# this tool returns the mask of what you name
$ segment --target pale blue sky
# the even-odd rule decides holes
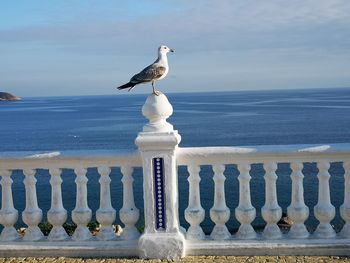
[[[115,87],[127,82],[131,76],[155,60],[157,47],[161,44],[165,44],[177,51],[169,55],[170,71],[167,77],[158,83],[156,87],[165,92],[267,89],[319,88],[326,87],[350,87],[350,0],[277,0],[261,1],[257,0],[177,1],[158,1],[154,0],[138,1],[37,0],[25,1],[13,0],[0,2],[0,90],[12,92],[20,96],[88,95],[97,94],[124,94],[124,91],[117,91]],[[147,93],[151,91],[151,86],[146,84],[135,87],[135,92]]]

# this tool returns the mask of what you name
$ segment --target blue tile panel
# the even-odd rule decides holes
[[[164,159],[162,158],[156,157],[158,158],[153,158],[153,169],[154,187],[155,207],[156,229],[161,231],[166,229],[166,216],[165,201],[164,180]]]

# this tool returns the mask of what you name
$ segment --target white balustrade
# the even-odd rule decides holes
[[[48,236],[48,239],[53,241],[68,240],[69,238],[63,226],[67,219],[67,211],[63,208],[62,196],[61,183],[62,185],[61,173],[62,173],[61,169],[50,169],[49,172],[51,175],[50,183],[51,185],[51,207],[47,214],[48,220],[53,226],[53,227]]]
[[[341,237],[346,238],[350,238],[350,161],[344,161],[343,166],[345,171],[344,176],[344,202],[341,206],[340,208],[340,212],[341,216],[345,222],[345,224],[342,229],[340,233]]]
[[[289,232],[289,237],[294,238],[308,238],[309,234],[304,223],[307,218],[308,218],[309,214],[309,208],[305,205],[304,200],[304,195],[303,180],[304,176],[302,172],[303,166],[302,162],[295,162],[291,163],[292,175],[291,173],[292,184],[291,203],[287,210],[288,216],[293,222]]]
[[[18,211],[14,208],[13,201],[12,190],[12,186],[11,188],[13,182],[11,178],[11,170],[0,170],[0,176],[2,177],[1,181],[2,191],[2,206],[0,212],[0,222],[4,227],[1,233],[0,238],[1,241],[12,241],[20,239],[20,237],[15,228],[14,225],[17,221],[18,217]]]
[[[319,171],[317,176],[319,181],[318,198],[318,203],[314,208],[314,212],[315,216],[320,222],[314,234],[317,238],[333,238],[337,235],[334,230],[330,224],[330,221],[334,218],[335,214],[335,207],[331,204],[330,197],[329,183],[330,175],[328,171],[330,166],[329,162],[325,161],[321,161],[317,163],[317,167]]]
[[[267,224],[264,229],[263,233],[264,237],[271,239],[277,239],[282,237],[282,234],[277,224],[280,219],[282,215],[282,210],[277,201],[276,183],[277,177],[276,173],[277,165],[275,162],[269,162],[264,164],[265,174],[264,178],[265,180],[265,204],[262,208],[262,215],[263,219],[267,222]]]
[[[189,195],[188,206],[185,210],[185,218],[187,222],[189,222],[190,226],[187,231],[186,238],[190,240],[200,240],[205,238],[205,235],[200,225],[200,223],[204,220],[205,212],[201,205],[200,196],[200,189],[199,184],[201,180],[199,174],[200,170],[200,166],[196,165],[190,165],[187,167],[189,174],[188,180],[189,184]]]
[[[223,173],[224,173],[225,169],[225,165],[213,165],[214,176],[213,179],[215,184],[214,203],[213,207],[210,210],[210,218],[215,224],[210,236],[213,239],[218,240],[222,240],[231,238],[231,235],[227,228],[225,224],[229,220],[230,216],[230,211],[226,205],[224,183],[226,179]]]
[[[133,185],[134,180],[132,176],[133,169],[130,165],[125,165],[121,167],[121,171],[123,175],[122,179],[123,187],[123,207],[120,209],[119,214],[121,221],[124,223],[125,227],[123,230],[121,237],[124,239],[135,239],[139,238],[140,234],[135,225],[139,218],[139,209],[137,209],[134,202]]]
[[[256,233],[250,223],[255,219],[256,215],[256,209],[252,206],[251,201],[250,188],[250,184],[249,184],[251,177],[249,173],[250,169],[250,164],[244,163],[240,163],[237,167],[240,173],[238,177],[239,183],[239,204],[235,211],[235,215],[237,219],[241,224],[237,233],[236,234],[237,237],[243,239],[252,239],[256,238]]]
[[[25,186],[26,200],[26,205],[25,209],[22,213],[22,217],[24,222],[28,225],[28,227],[25,232],[23,239],[27,241],[33,241],[40,240],[44,238],[43,234],[38,226],[42,219],[42,210],[38,206],[36,190],[36,184],[37,180],[35,179],[35,175],[36,171],[31,169],[24,169],[23,172],[25,176],[24,182]]]
[[[110,186],[111,180],[109,176],[111,169],[108,167],[98,167],[98,172],[100,175],[99,184],[100,182],[100,207],[96,212],[96,216],[97,220],[101,225],[100,229],[96,237],[101,240],[116,240],[116,235],[113,229],[112,225],[115,220],[116,216],[116,210],[112,207],[111,200]]]
[[[72,212],[72,219],[75,224],[77,224],[77,227],[72,237],[73,240],[81,241],[86,240],[92,239],[92,235],[86,225],[91,221],[92,212],[89,208],[87,202],[87,184],[88,180],[86,176],[87,170],[83,168],[76,168],[75,170],[76,178],[75,182],[77,191],[76,192],[76,204],[75,208]]]

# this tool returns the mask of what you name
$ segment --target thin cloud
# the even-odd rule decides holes
[[[92,15],[85,11],[80,12],[78,17],[71,19],[72,11],[68,19],[61,13],[58,22],[4,28],[0,29],[0,46],[4,52],[0,56],[1,61],[7,61],[0,70],[6,83],[18,83],[17,76],[29,76],[17,85],[28,85],[32,87],[53,85],[66,87],[69,91],[80,85],[91,91],[95,90],[96,85],[105,85],[104,93],[110,93],[110,87],[127,80],[134,71],[142,68],[154,59],[158,45],[166,44],[178,51],[170,60],[172,69],[167,79],[163,81],[170,89],[186,84],[193,90],[211,89],[214,84],[220,89],[273,87],[287,85],[305,87],[312,83],[340,86],[350,82],[346,69],[350,67],[350,1],[344,0],[276,0],[266,1],[248,0],[232,1],[228,0],[212,1],[164,1],[156,16],[151,5],[157,5],[159,1],[148,1],[148,9],[140,15],[119,14],[117,10],[131,10],[132,6],[115,8],[116,13],[104,9],[98,10]]]

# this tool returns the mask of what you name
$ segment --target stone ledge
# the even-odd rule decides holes
[[[207,240],[199,241],[187,241],[186,246],[186,255],[191,256],[203,256],[207,255],[214,256],[261,256],[265,255],[276,256],[286,255],[291,256],[301,255],[306,256],[350,256],[350,239],[297,239],[265,240],[246,240],[248,241],[240,240],[235,240],[220,241]]]
[[[327,256],[350,256],[350,239],[340,239],[318,240],[314,239],[300,240],[287,240],[283,239],[279,240],[249,241],[236,240],[216,241],[212,240],[196,241],[186,241],[186,257],[197,256],[262,256]],[[57,257],[86,258],[136,258],[140,255],[140,251],[138,247],[138,240],[128,241],[118,240],[120,241],[94,241],[78,242],[70,241],[56,242],[48,241],[26,242],[21,241],[15,242],[0,242],[0,257]]]
[[[138,257],[139,253],[138,246],[138,240],[127,241],[121,240],[119,241],[88,241],[84,242],[64,241],[57,242],[49,241],[23,242],[24,241],[12,242],[0,242],[0,253],[1,257],[59,257],[90,258],[105,258],[118,257],[122,258],[127,257]]]

